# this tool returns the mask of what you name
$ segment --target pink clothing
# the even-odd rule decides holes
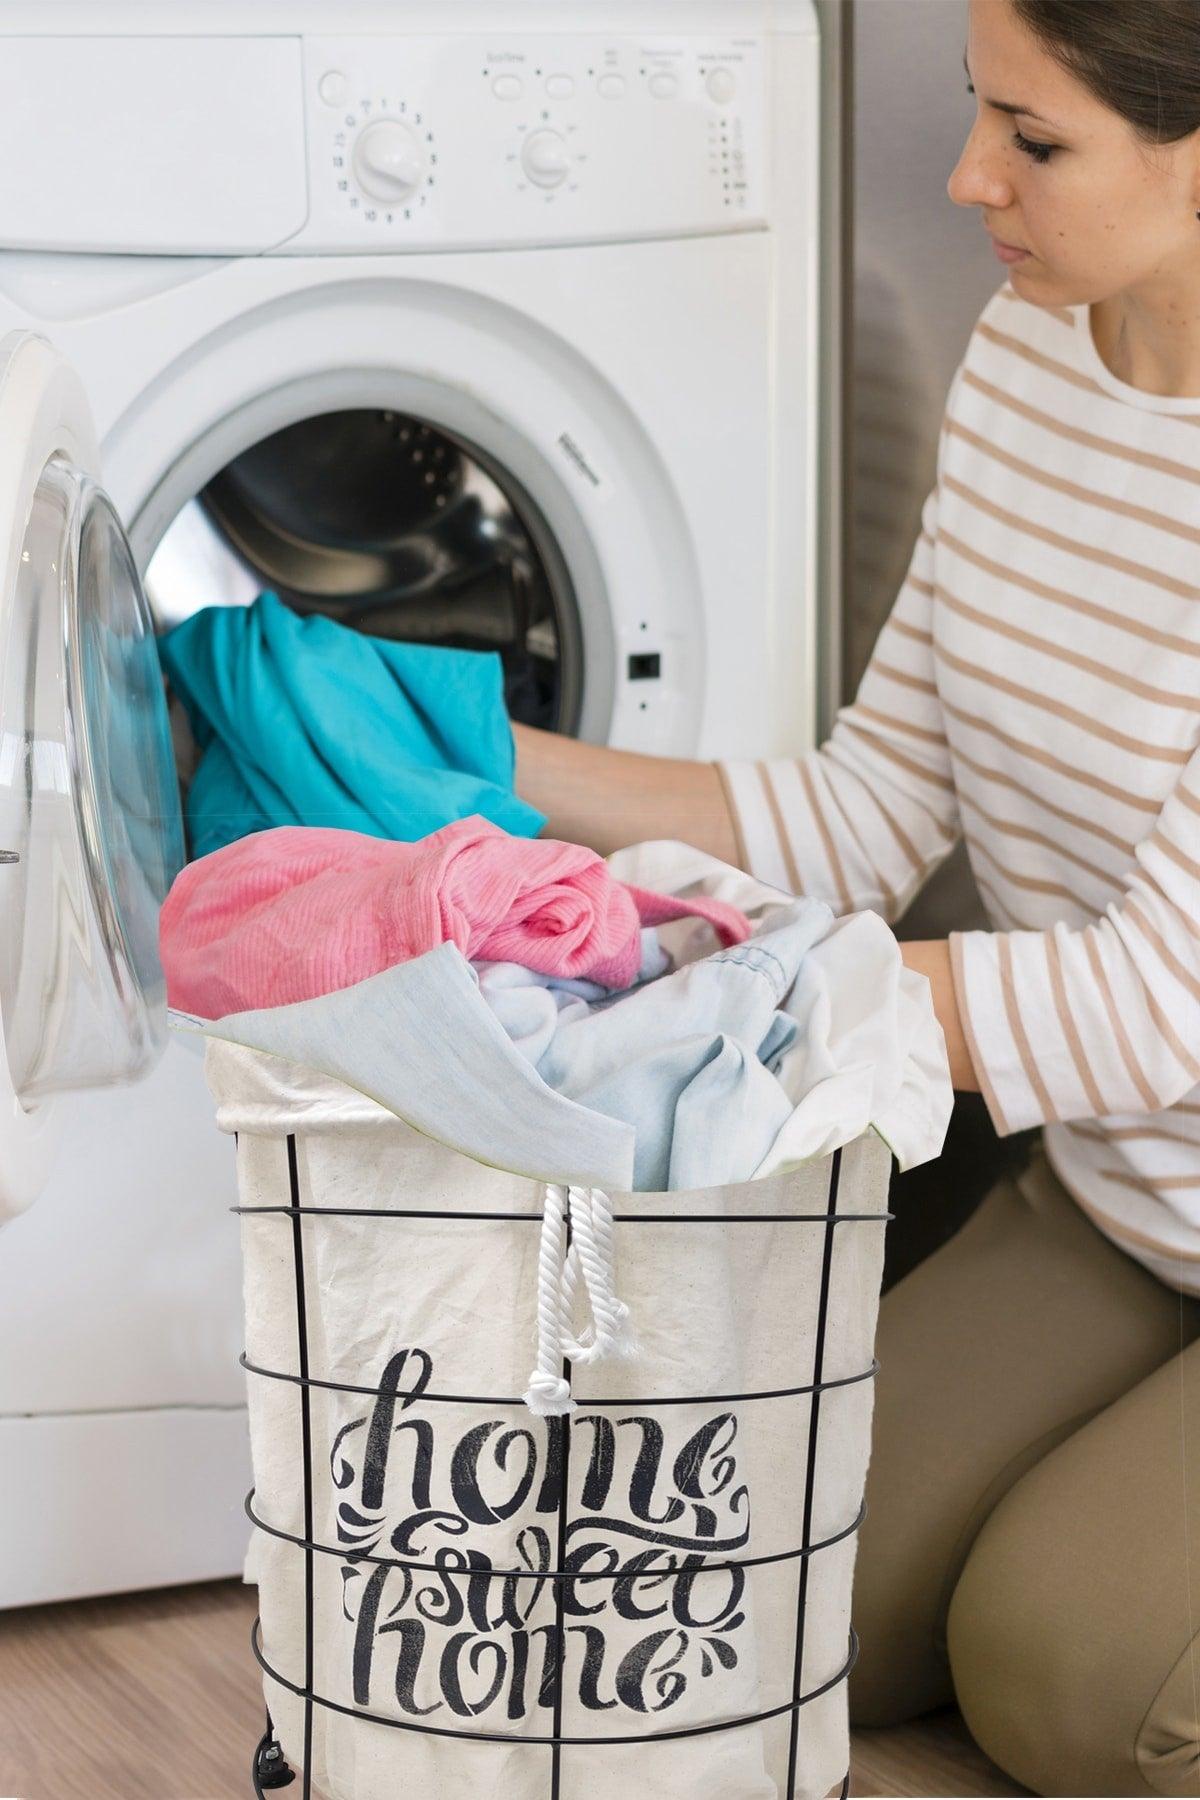
[[[751,932],[746,916],[725,902],[668,898],[619,883],[596,852],[565,842],[516,838],[477,816],[454,823],[416,843],[396,842],[336,829],[281,827],[242,838],[187,866],[174,883],[160,916],[160,943],[171,1005],[204,1017],[297,1002],[348,986],[451,940],[467,958],[514,962],[545,975],[592,980],[614,990],[630,986],[640,970],[640,927],[693,915],[710,921],[725,945],[742,942]]]

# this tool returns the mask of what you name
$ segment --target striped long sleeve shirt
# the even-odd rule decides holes
[[[909,571],[858,692],[824,745],[800,759],[720,765],[747,868],[779,886],[823,896],[839,911],[872,907],[894,920],[961,835],[993,929],[951,935],[951,964],[969,1048],[997,1132],[1043,1125],[1046,1153],[1063,1183],[1103,1233],[1166,1281],[1200,1293],[1200,400],[1147,395],[1114,378],[1095,350],[1087,308],[1034,309],[1005,286],[984,310],[952,387],[939,447],[937,475]]]

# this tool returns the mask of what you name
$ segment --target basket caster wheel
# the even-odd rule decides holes
[[[262,1793],[282,1789],[295,1781],[296,1775],[284,1758],[281,1747],[272,1735],[266,1735],[258,1747],[255,1758],[254,1773],[257,1793]]]

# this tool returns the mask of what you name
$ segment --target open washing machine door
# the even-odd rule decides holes
[[[0,340],[0,933],[0,1220],[36,1199],[55,1149],[57,1104],[65,1092],[135,1080],[155,1063],[166,1042],[165,984],[157,950],[159,908],[184,858],[182,823],[167,711],[150,614],[121,522],[97,481],[98,455],[86,395],[73,370],[44,338],[22,331]]]

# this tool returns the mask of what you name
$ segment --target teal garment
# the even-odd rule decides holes
[[[158,640],[162,665],[187,714],[202,755],[185,806],[193,859],[259,830],[284,825],[334,827],[399,841],[415,841],[460,818],[478,814],[516,836],[534,837],[546,820],[513,793],[515,749],[504,701],[502,664],[497,654],[400,643],[366,636],[321,616],[301,618],[268,590],[250,608],[213,606],[195,615]]]

